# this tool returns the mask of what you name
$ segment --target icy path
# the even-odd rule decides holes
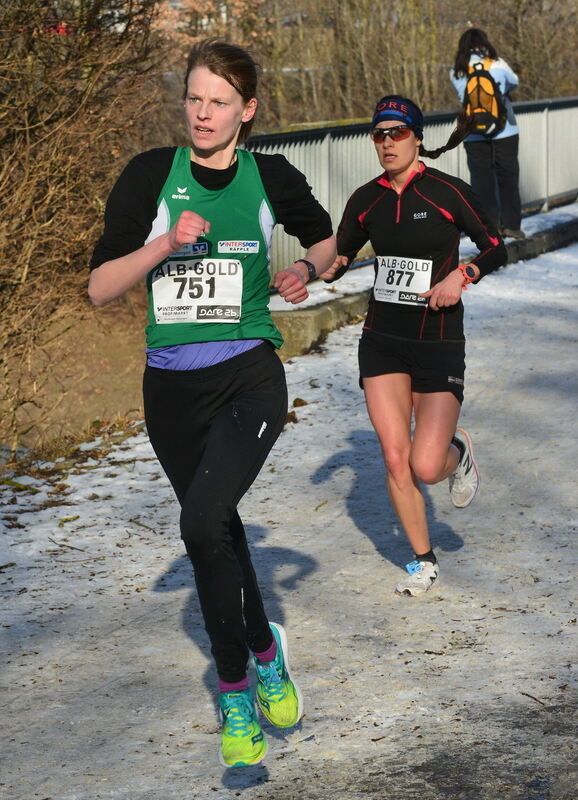
[[[258,481],[241,505],[270,616],[288,626],[293,666],[304,690],[306,715],[299,726],[285,734],[266,727],[271,752],[262,766],[224,772],[217,763],[218,725],[214,704],[215,681],[189,567],[178,537],[176,504],[142,431],[109,449],[103,440],[87,444],[72,465],[41,465],[36,475],[13,475],[20,487],[1,486],[2,686],[3,763],[0,796],[9,800],[180,800],[373,798],[419,800],[474,797],[511,800],[569,800],[575,796],[576,622],[576,318],[578,245],[500,270],[467,293],[468,371],[463,423],[472,434],[483,477],[482,493],[471,508],[461,512],[450,505],[445,484],[428,491],[429,517],[442,571],[441,585],[421,602],[392,594],[400,568],[411,556],[385,495],[381,459],[356,381],[357,324],[332,333],[322,351],[286,364],[295,421],[288,423]]]

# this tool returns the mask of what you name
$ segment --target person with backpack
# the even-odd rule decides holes
[[[250,152],[237,146],[248,138],[257,108],[258,67],[247,50],[214,38],[197,43],[189,53],[184,83],[183,106],[190,146],[156,148],[134,157],[124,169],[108,197],[103,234],[96,245],[90,265],[89,296],[96,306],[104,305],[145,279],[149,298],[146,361],[143,383],[145,418],[150,442],[181,506],[180,533],[193,568],[202,613],[217,668],[221,730],[220,761],[230,768],[260,763],[268,748],[256,708],[277,728],[296,726],[303,711],[302,695],[289,670],[287,636],[282,626],[268,620],[237,506],[257,476],[287,420],[287,389],[283,366],[275,351],[284,341],[269,312],[270,250],[273,227],[279,223],[300,241],[306,256],[276,273],[274,284],[286,302],[299,303],[309,295],[305,284],[332,265],[336,250],[330,217],[314,197],[304,175],[282,156]],[[256,697],[249,685],[247,669],[250,654],[256,673]]]
[[[338,258],[321,278],[329,282],[339,279],[369,240],[376,255],[374,285],[359,345],[359,382],[364,391],[368,413],[380,443],[386,467],[389,495],[414,555],[396,586],[396,594],[415,597],[427,593],[439,578],[439,567],[429,536],[425,500],[420,483],[435,484],[448,478],[451,503],[458,508],[466,508],[475,499],[480,480],[469,434],[457,426],[464,394],[465,354],[462,295],[466,289],[505,263],[507,252],[494,224],[489,220],[466,182],[424,164],[419,156],[434,159],[461,143],[468,130],[464,113],[460,114],[458,125],[445,146],[430,151],[423,148],[424,118],[421,110],[411,99],[391,94],[381,99],[375,107],[370,134],[383,173],[356,190],[349,199],[337,231]],[[465,263],[460,260],[459,247],[462,231],[470,237],[480,252]]]
[[[518,77],[506,62],[500,58],[484,31],[477,28],[468,28],[460,38],[453,68],[450,72],[450,78],[466,113],[470,118],[473,132],[464,140],[472,187],[489,217],[495,221],[504,237],[525,238],[521,225],[521,204],[519,190],[519,169],[518,156],[519,134],[509,92],[518,85]]]

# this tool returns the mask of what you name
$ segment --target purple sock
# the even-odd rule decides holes
[[[247,690],[249,685],[247,676],[243,680],[236,682],[227,682],[220,679],[218,683],[220,693],[227,692],[237,692]]]
[[[264,651],[260,652],[255,652],[254,654],[258,661],[262,663],[268,663],[273,662],[275,658],[277,653],[277,647],[275,638],[273,635],[272,643],[268,649]]]

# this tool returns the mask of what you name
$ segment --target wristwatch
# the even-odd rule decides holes
[[[305,264],[307,268],[308,276],[308,282],[313,280],[317,278],[317,271],[315,265],[311,262],[303,258],[299,258],[293,263],[297,263],[301,262]]]
[[[464,278],[464,288],[468,284],[476,280],[476,273],[474,267],[470,264],[459,264],[457,268],[461,270]]]

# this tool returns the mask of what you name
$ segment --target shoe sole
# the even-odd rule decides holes
[[[454,502],[450,495],[453,505],[457,508],[466,508],[471,504],[479,492],[481,481],[479,470],[473,454],[473,448],[471,439],[468,433],[463,429],[457,428],[456,433],[460,433],[466,440],[471,460],[477,479],[477,484],[473,495],[466,503],[458,504]]]
[[[290,725],[282,726],[276,725],[272,723],[275,727],[282,728],[290,728],[295,726],[301,718],[303,713],[303,700],[301,691],[298,685],[294,680],[291,673],[288,656],[288,642],[286,633],[283,627],[279,624],[274,622],[270,622],[270,627],[275,629],[279,636],[286,671],[289,678],[293,683],[298,701],[298,715],[296,721]]]
[[[394,593],[398,596],[409,598],[417,598],[422,597],[430,592],[433,588],[435,584],[433,584],[425,590],[414,593],[408,589],[401,591],[396,588]]]
[[[404,597],[417,598],[421,597],[427,594],[438,584],[439,576],[439,571],[435,578],[427,588],[421,589],[415,593],[409,588],[405,588],[401,591],[396,587],[394,591],[396,595]]]
[[[250,762],[239,761],[233,764],[226,762],[222,756],[222,753],[219,753],[219,761],[221,765],[225,768],[244,768],[257,765],[262,762],[266,755],[269,747],[265,747],[263,754],[259,758],[254,761]]]

